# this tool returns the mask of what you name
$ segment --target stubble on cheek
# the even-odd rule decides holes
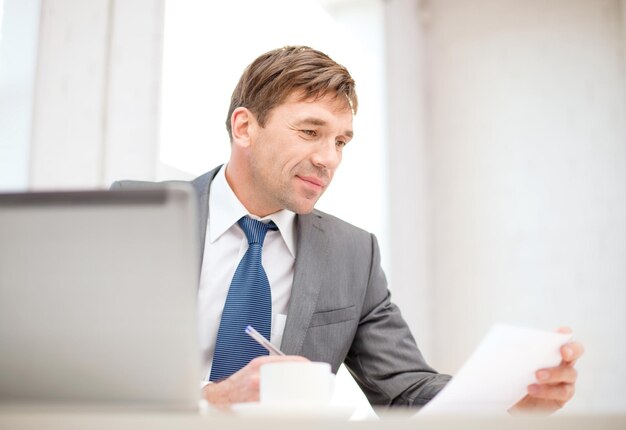
[[[289,168],[281,171],[281,176],[273,178],[275,187],[273,190],[279,194],[274,196],[280,201],[282,207],[297,213],[309,213],[323,194],[332,180],[333,174],[326,169],[317,167],[307,161],[302,161]],[[299,177],[303,177],[316,176],[326,185],[320,189],[316,190],[309,187],[304,180]]]
[[[301,179],[294,175],[290,177],[288,182],[283,182],[279,188],[279,195],[277,197],[282,207],[299,214],[305,214],[310,212],[314,207],[321,195],[311,190],[307,190],[303,185]]]

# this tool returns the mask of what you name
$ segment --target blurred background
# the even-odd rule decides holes
[[[343,166],[318,207],[377,234],[394,301],[399,304],[429,362],[441,372],[455,373],[493,323],[504,322],[550,330],[566,324],[588,350],[579,364],[578,394],[562,413],[626,413],[626,21],[626,0],[280,0],[216,2],[185,0],[0,0],[0,191],[90,188],[107,188],[114,179],[190,179],[228,160],[229,144],[224,124],[231,92],[245,66],[262,52],[286,45],[303,44],[318,48],[349,68],[356,81],[361,105],[355,120],[355,138],[345,150]],[[336,402],[362,404],[361,414],[370,413],[345,369],[338,378]]]

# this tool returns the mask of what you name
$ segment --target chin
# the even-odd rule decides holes
[[[300,215],[305,215],[311,213],[315,207],[317,200],[313,201],[315,202],[309,202],[309,201],[301,203],[295,203],[294,201],[294,204],[288,206],[287,209],[288,209],[293,212]]]
[[[308,206],[306,207],[299,207],[291,209],[290,210],[295,213],[299,215],[304,215],[308,214],[312,212],[314,208],[314,206]]]
[[[311,213],[314,209],[322,193],[312,195],[300,194],[296,191],[288,194],[283,194],[283,198],[278,200],[283,208],[300,215],[305,215]]]

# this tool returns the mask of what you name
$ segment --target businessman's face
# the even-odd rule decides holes
[[[285,102],[272,110],[263,128],[257,123],[250,128],[250,154],[248,166],[257,205],[263,207],[261,216],[286,208],[300,214],[309,213],[329,185],[341,161],[343,148],[352,139],[352,113],[346,101],[327,96],[317,100],[302,101],[297,93],[291,95]]]

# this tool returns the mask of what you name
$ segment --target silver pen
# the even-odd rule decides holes
[[[258,343],[269,351],[271,355],[279,355],[284,356],[285,354],[273,345],[265,337],[252,327],[253,326],[248,325],[245,329],[246,334],[247,334]]]

